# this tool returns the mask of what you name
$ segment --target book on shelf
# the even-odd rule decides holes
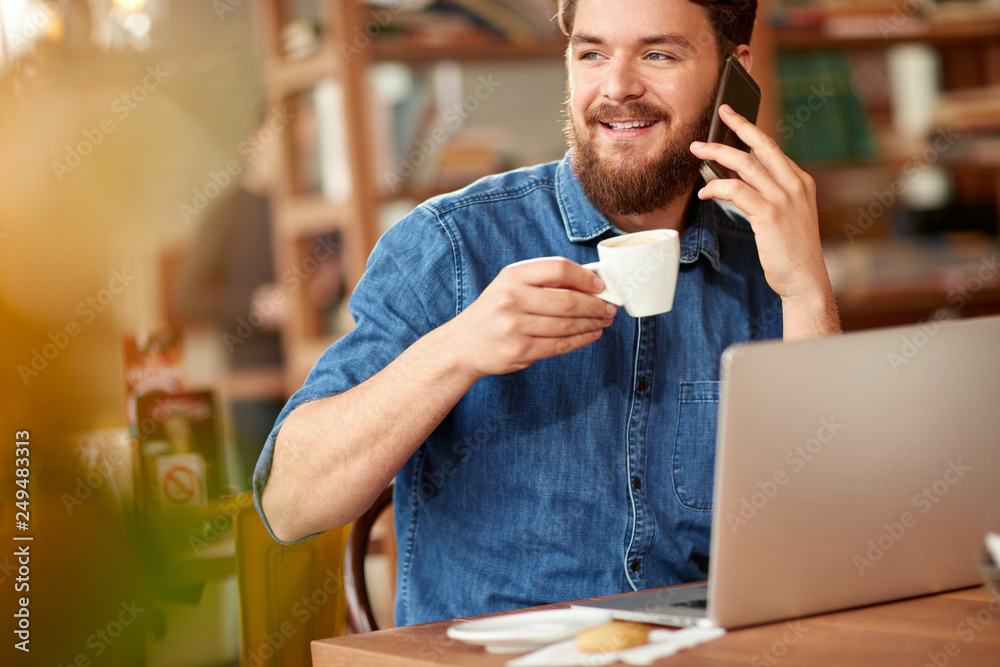
[[[835,162],[873,158],[877,152],[873,132],[868,114],[857,92],[849,62],[843,54],[823,52],[781,53],[778,62],[782,108],[782,117],[776,126],[785,144],[786,153],[794,160],[805,162]]]
[[[995,168],[1000,166],[1000,85],[946,92],[942,94],[933,115],[934,122],[937,127],[946,128],[947,133],[954,138],[954,145],[942,156],[944,160]]]
[[[507,165],[504,147],[510,143],[509,133],[502,128],[476,128],[459,130],[441,148],[433,166],[433,171],[424,185],[432,190],[448,190],[462,187],[482,177],[503,171]]]
[[[479,177],[500,171],[509,163],[507,147],[511,144],[510,132],[500,128],[470,128],[467,121],[473,110],[470,100],[478,107],[480,99],[464,88],[462,72],[452,64],[441,63],[422,76],[399,63],[379,63],[369,72],[372,91],[376,157],[374,161],[375,179],[383,196],[391,196],[414,190],[432,192],[464,186]]]
[[[380,29],[380,37],[384,39],[401,38],[417,44],[451,46],[464,43],[480,43],[484,40],[497,39],[516,44],[528,45],[551,39],[558,33],[557,25],[552,19],[556,12],[556,0],[437,0],[412,7],[404,5],[393,12],[390,21]],[[374,16],[384,16],[384,8],[369,0]]]
[[[530,44],[537,41],[537,36],[530,23],[504,5],[490,0],[441,0],[437,5],[442,9],[467,15],[472,22],[481,25],[505,40],[517,44]]]
[[[951,91],[942,94],[934,113],[935,124],[942,126],[950,126],[957,130],[969,132],[1000,134],[1000,85]]]

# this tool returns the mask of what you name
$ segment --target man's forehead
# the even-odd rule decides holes
[[[570,37],[571,44],[602,44],[611,40],[620,41],[624,40],[643,45],[668,45],[696,50],[699,44],[714,45],[714,36],[706,10],[701,6],[688,0],[579,0],[577,6]]]

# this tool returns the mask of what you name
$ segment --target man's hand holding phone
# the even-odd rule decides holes
[[[725,124],[752,152],[715,142],[693,142],[691,152],[700,159],[718,164],[728,170],[732,177],[711,179],[698,193],[700,199],[717,199],[730,201],[747,216],[755,234],[760,259],[768,284],[782,299],[785,340],[840,332],[839,320],[820,242],[814,180],[785,155],[775,141],[727,104],[721,104],[717,120]]]
[[[752,124],[756,123],[761,97],[761,89],[735,56],[730,55],[725,60],[722,66],[707,143],[719,143],[745,151],[749,153],[750,149],[729,126],[720,119],[719,110],[724,105],[728,105]],[[739,177],[724,165],[710,159],[702,163],[701,174],[707,183],[718,178],[735,178]]]

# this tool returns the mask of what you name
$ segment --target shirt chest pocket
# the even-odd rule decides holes
[[[681,382],[678,403],[678,419],[672,465],[672,483],[677,498],[682,505],[693,510],[710,511],[712,507],[716,432],[720,382],[715,381]]]

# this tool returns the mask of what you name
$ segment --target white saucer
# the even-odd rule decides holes
[[[517,653],[526,652],[571,637],[581,630],[612,620],[610,612],[598,609],[572,608],[511,614],[457,624],[447,629],[447,636],[471,644],[482,645],[489,653]]]

